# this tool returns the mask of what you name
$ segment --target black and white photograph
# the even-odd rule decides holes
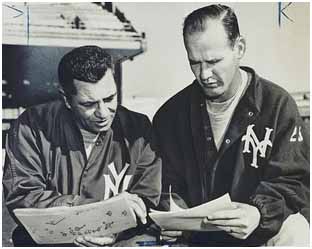
[[[24,2],[4,1],[2,7],[2,247],[256,247],[310,247],[310,32],[310,1],[294,2],[248,2],[244,1],[206,2],[74,2],[70,1],[56,2]]]

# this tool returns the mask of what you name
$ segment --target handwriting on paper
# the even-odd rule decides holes
[[[25,227],[35,241],[40,244],[72,243],[77,236],[89,235],[98,236],[104,236],[119,232],[136,226],[136,218],[124,198],[117,196],[107,200],[95,203],[72,207],[57,207],[42,209],[18,209],[14,210],[15,215]]]

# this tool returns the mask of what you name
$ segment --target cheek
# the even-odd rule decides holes
[[[200,74],[200,70],[198,66],[191,66],[191,70],[195,76],[197,78],[198,78]]]
[[[84,119],[88,119],[89,118],[93,115],[95,110],[92,108],[93,109],[78,108],[77,111],[78,115]]]
[[[232,62],[225,62],[215,67],[215,74],[216,74],[221,78],[224,83],[226,83],[231,80],[233,76],[233,72],[235,71],[233,66]]]
[[[117,98],[116,100],[108,104],[107,106],[110,111],[115,113],[115,112],[117,108]]]

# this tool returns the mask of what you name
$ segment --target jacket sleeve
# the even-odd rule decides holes
[[[261,214],[260,224],[254,233],[257,236],[268,239],[277,234],[284,220],[292,213],[300,212],[305,215],[306,219],[309,220],[309,218],[303,210],[309,209],[309,188],[310,184],[309,179],[309,132],[298,112],[296,104],[290,96],[281,106],[275,121],[276,132],[273,138],[273,144],[270,156],[266,166],[263,171],[263,176],[260,183],[255,192],[250,198],[251,204],[257,207]]]
[[[162,117],[162,119],[156,114],[153,120],[154,140],[156,150],[162,161],[162,175],[161,179],[162,185],[162,191],[158,208],[161,210],[170,211],[169,190],[171,187],[171,193],[172,197],[176,204],[183,208],[187,208],[188,206],[184,200],[188,199],[186,196],[188,192],[187,189],[187,185],[184,179],[183,172],[181,169],[179,159],[172,155],[179,154],[174,152],[178,146],[172,146],[177,142],[171,140],[172,135],[166,134],[171,132],[171,127],[164,127],[159,120],[167,120]]]
[[[90,199],[85,199],[79,196],[71,195],[62,195],[53,189],[49,189],[47,176],[42,157],[43,157],[38,129],[36,129],[35,119],[27,110],[13,123],[6,140],[6,153],[3,176],[4,195],[6,204],[10,212],[16,208],[43,208],[57,206],[70,206],[84,204],[92,202],[94,201]]]
[[[134,143],[133,148],[137,148],[132,152],[136,154],[133,158],[136,158],[136,168],[135,173],[133,177],[132,183],[130,186],[129,192],[137,194],[143,199],[148,208],[151,207],[155,208],[158,204],[161,190],[161,162],[160,158],[156,155],[152,139],[153,137],[151,124],[148,118],[144,115],[143,123],[143,127],[137,127],[137,130],[141,128],[140,132],[141,134],[143,130],[143,135],[138,138]]]

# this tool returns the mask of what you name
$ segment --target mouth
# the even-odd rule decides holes
[[[204,82],[206,81],[201,81],[202,86],[205,88],[215,88],[219,86],[220,85],[218,81],[212,80],[208,81]]]
[[[96,120],[95,123],[99,126],[104,126],[108,125],[109,121],[110,120],[104,119],[106,120]]]

